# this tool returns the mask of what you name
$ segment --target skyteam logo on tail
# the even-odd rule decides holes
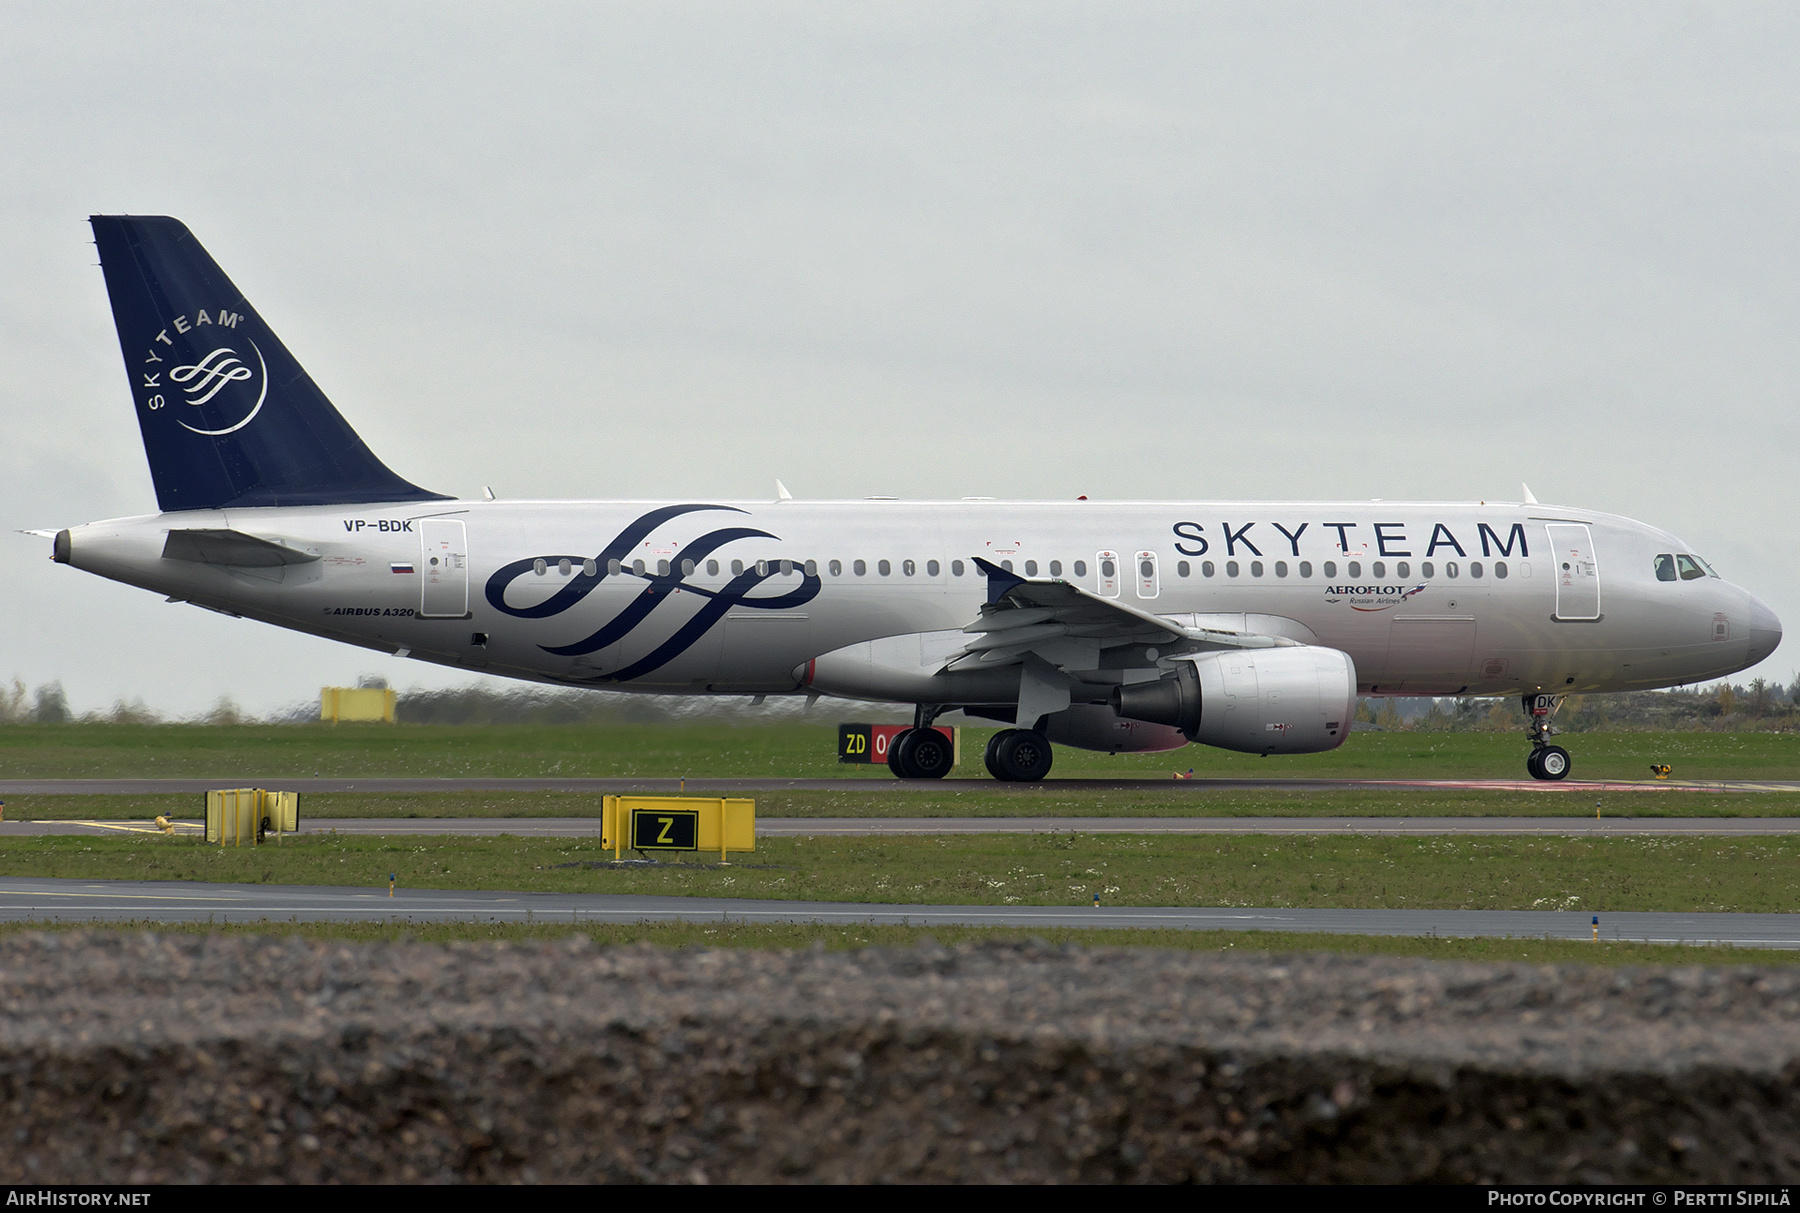
[[[225,399],[210,410],[212,418],[228,420],[232,414],[241,411],[245,398],[253,391],[254,396],[240,419],[219,428],[192,425],[178,416],[178,424],[195,433],[211,436],[229,434],[244,427],[258,414],[266,398],[267,388],[266,365],[255,343],[244,338],[256,363],[254,371],[231,347],[218,347],[195,363],[172,367],[168,377],[187,394],[187,405],[204,408],[225,393]]]
[[[220,336],[230,344],[214,344],[204,355],[196,352],[206,346],[202,329],[236,329],[242,314],[220,308],[216,319],[203,308],[193,314],[176,317],[171,327],[176,335],[194,334],[181,342],[187,349],[178,352],[169,327],[162,330],[149,342],[140,386],[146,409],[155,412],[176,401],[201,411],[183,416],[177,412],[176,421],[185,429],[204,436],[222,436],[243,429],[259,412],[266,400],[268,385],[266,363],[259,346],[244,333],[225,333]],[[179,361],[185,352],[193,361]],[[168,348],[167,352],[157,350],[159,344]]]

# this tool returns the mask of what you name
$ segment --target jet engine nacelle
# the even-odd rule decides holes
[[[1338,747],[1349,733],[1355,705],[1356,679],[1353,663],[1346,653],[1317,645],[1222,651],[1175,658],[1176,668],[1158,681],[1123,685],[1113,691],[1113,709],[1119,716],[1172,726],[1197,743],[1243,752],[1265,754],[1324,752]]]

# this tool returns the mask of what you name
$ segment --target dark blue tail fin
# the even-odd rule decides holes
[[[169,217],[91,216],[92,224],[160,508],[164,511],[261,506],[319,505],[444,499],[398,477],[375,457],[184,225]]]

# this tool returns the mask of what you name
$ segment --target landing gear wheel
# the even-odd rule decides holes
[[[1537,753],[1537,777],[1544,780],[1553,781],[1564,779],[1570,771],[1572,763],[1569,753],[1560,746],[1548,746]]]
[[[1532,779],[1541,781],[1544,777],[1539,766],[1540,751],[1534,749],[1528,755],[1526,762],[1527,771]]]
[[[998,751],[1002,742],[1013,730],[1002,730],[991,737],[984,751],[984,764],[991,777],[997,780],[1004,780],[1008,777],[1003,774],[998,761]]]
[[[954,766],[955,756],[952,742],[935,728],[915,728],[906,735],[908,742],[906,757],[910,770],[907,778],[928,779],[940,779],[946,776]]]
[[[1033,782],[1042,780],[1048,775],[1052,764],[1052,754],[1050,745],[1043,735],[1031,730],[1013,729],[1000,734],[994,752],[995,778],[1013,782]]]
[[[888,744],[887,759],[890,770],[898,779],[915,779],[920,777],[913,763],[912,754],[914,743],[921,730],[915,729],[907,729],[893,736]]]

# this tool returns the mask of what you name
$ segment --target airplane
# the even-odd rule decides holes
[[[806,695],[914,705],[913,726],[892,741],[888,765],[902,779],[943,778],[955,758],[935,719],[949,711],[1005,724],[983,756],[994,778],[1029,783],[1049,775],[1053,743],[1112,753],[1168,750],[1192,743],[1263,755],[1331,751],[1350,734],[1358,696],[1518,696],[1526,710],[1529,775],[1559,781],[1573,766],[1550,721],[1565,696],[1690,684],[1739,672],[1769,656],[1782,636],[1777,616],[1666,530],[1598,511],[1522,502],[1269,501],[797,501],[778,484],[777,501],[545,501],[454,498],[405,481],[373,454],[185,226],[170,217],[90,217],[160,511],[54,531],[54,561],[215,611],[439,665],[563,686],[688,695]]]

